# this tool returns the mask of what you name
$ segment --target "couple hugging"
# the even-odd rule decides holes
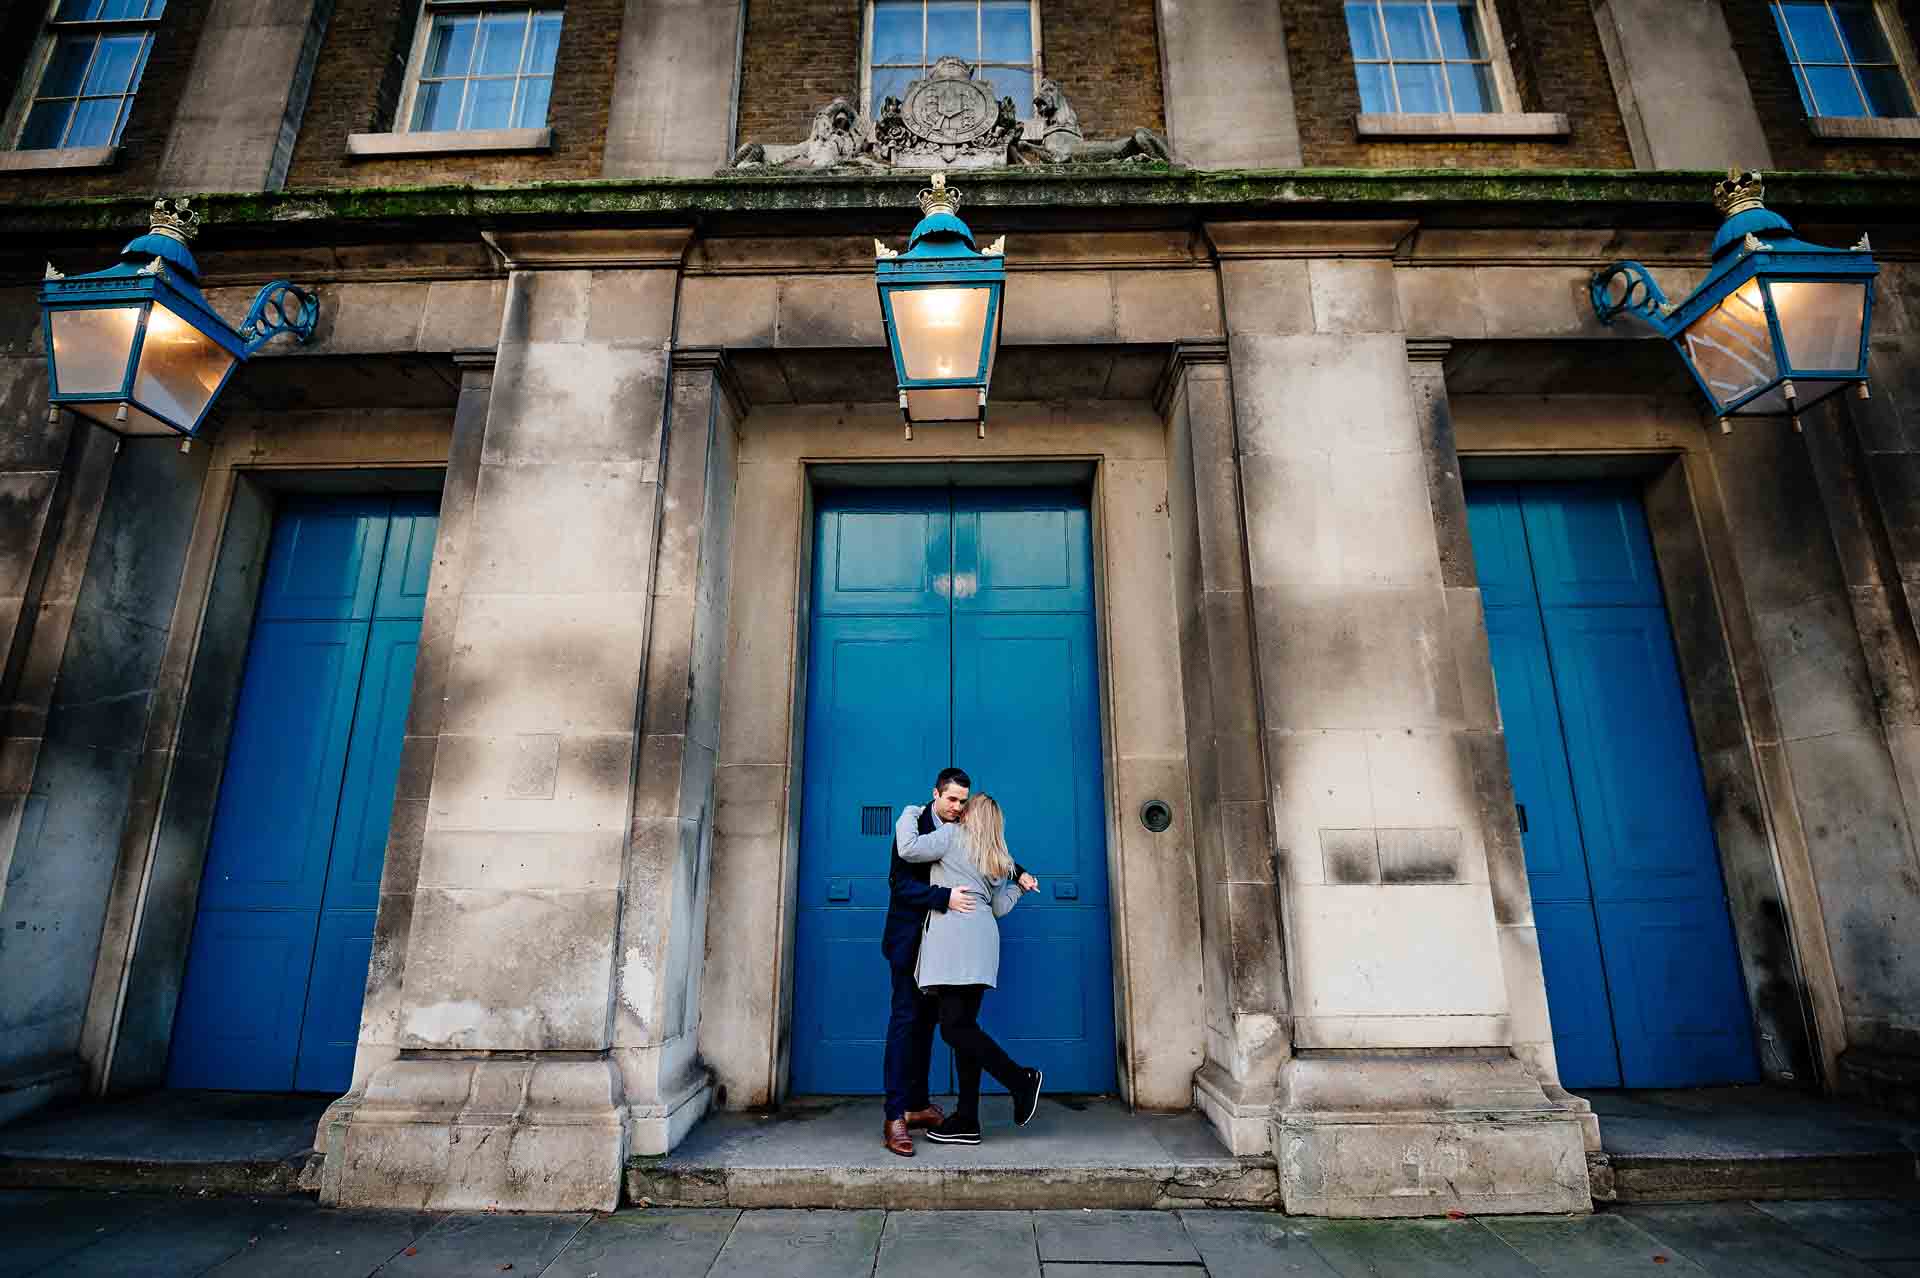
[[[971,780],[963,770],[949,767],[937,775],[931,804],[906,806],[896,825],[890,877],[890,903],[881,945],[892,972],[892,996],[884,1059],[885,1107],[884,1144],[893,1154],[914,1156],[913,1129],[923,1129],[929,1141],[957,1144],[980,1144],[979,1089],[983,1070],[1004,1086],[1012,1097],[1015,1123],[1024,1127],[1038,1107],[1042,1072],[1017,1065],[977,1023],[983,995],[996,984],[999,961],[998,918],[1011,910],[1023,893],[1039,886],[1007,853],[1001,809],[987,793],[970,797]],[[955,1057],[958,1097],[956,1112],[949,1117],[929,1099],[928,1081],[933,1033],[936,1023]]]

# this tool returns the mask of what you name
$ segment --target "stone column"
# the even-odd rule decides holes
[[[1772,167],[1771,154],[1747,79],[1734,50],[1722,0],[1594,0],[1594,19],[1603,45],[1636,165],[1642,169],[1762,169]]]
[[[1221,267],[1230,343],[1256,654],[1285,916],[1294,1053],[1281,1068],[1274,1140],[1286,1210],[1304,1214],[1383,1215],[1588,1209],[1590,1196],[1579,1120],[1548,1096],[1515,1055],[1512,1004],[1489,870],[1486,804],[1478,783],[1467,686],[1490,684],[1478,620],[1452,617],[1390,257],[1412,223],[1210,224]]]
[[[1266,1154],[1279,1064],[1290,1051],[1285,959],[1276,886],[1246,578],[1246,556],[1227,346],[1218,342],[1183,342],[1176,346],[1157,399],[1169,426],[1168,510],[1172,533],[1194,840],[1200,892],[1206,1057],[1194,1080],[1195,1101],[1235,1154]]]
[[[624,899],[628,929],[647,924],[638,902],[666,886],[645,877],[631,837],[635,815],[651,815],[654,787],[635,770],[656,756],[643,748],[638,706],[646,680],[669,437],[664,427],[674,300],[685,229],[505,234],[489,237],[511,273],[464,560],[452,654],[446,677],[397,1015],[399,1057],[371,1073],[360,1098],[329,1130],[321,1196],[334,1204],[537,1210],[613,1209],[628,1148],[626,1077],[615,1050],[633,1038],[627,1016],[635,984],[618,978]]]
[[[728,584],[738,424],[745,405],[721,350],[699,349],[674,352],[658,561],[655,570],[639,761],[639,784],[626,869],[613,1041],[628,1097],[630,1153],[647,1156],[666,1153],[707,1110],[713,1090],[711,1074],[696,1054],[713,832],[714,791],[728,622]]]
[[[1158,0],[1157,15],[1162,51],[1165,109],[1170,143],[1178,159],[1197,168],[1296,167],[1303,162],[1292,93],[1285,33],[1279,5],[1269,0]]]
[[[211,0],[189,73],[161,161],[155,189],[166,191],[253,191],[278,189],[283,185],[306,104],[315,60],[333,8],[333,0]]]
[[[603,177],[711,176],[729,162],[735,142],[739,58],[745,21],[745,0],[626,0],[602,165]]]

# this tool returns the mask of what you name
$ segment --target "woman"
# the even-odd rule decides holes
[[[1013,1098],[1015,1122],[1024,1127],[1036,1110],[1042,1081],[1041,1071],[1018,1066],[977,1022],[982,997],[997,982],[999,955],[998,918],[1010,911],[1023,894],[1005,840],[1002,810],[991,796],[983,793],[970,798],[963,818],[924,835],[908,828],[899,848],[903,860],[934,863],[930,881],[937,886],[964,887],[978,899],[991,902],[991,911],[929,911],[915,972],[920,989],[938,1000],[940,1032],[955,1054],[958,1088],[957,1112],[924,1133],[927,1139],[941,1143],[980,1144],[979,1089],[983,1069],[1001,1083]]]

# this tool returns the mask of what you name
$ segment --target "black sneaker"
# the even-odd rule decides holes
[[[1024,1070],[1027,1085],[1021,1090],[1013,1094],[1013,1110],[1016,1126],[1025,1126],[1033,1117],[1036,1111],[1041,1092],[1042,1080],[1042,1072],[1036,1069]]]
[[[921,1134],[924,1139],[939,1143],[977,1145],[981,1144],[981,1129],[977,1118],[970,1118],[957,1114],[947,1118],[938,1125],[924,1129]]]

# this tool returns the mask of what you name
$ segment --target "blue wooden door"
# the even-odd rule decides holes
[[[276,519],[205,866],[169,1068],[170,1086],[246,1090],[344,1091],[349,1083],[435,530],[435,502],[412,498],[289,500]]]
[[[1752,1033],[1707,804],[1644,514],[1631,487],[1611,484],[1493,484],[1468,487],[1469,522],[1486,611],[1499,702],[1505,727],[1562,1082],[1575,1087],[1674,1087],[1751,1081],[1758,1075]]]
[[[1057,490],[921,489],[827,494],[817,512],[799,883],[792,1088],[797,1093],[863,1094],[879,1091],[890,974],[877,944],[886,907],[892,824],[902,804],[926,802],[937,770],[956,761],[1003,804],[1012,852],[1043,884],[1002,921],[1001,984],[986,1000],[982,1020],[1016,1058],[1046,1070],[1050,1089],[1093,1093],[1113,1091],[1112,984],[1089,525],[1085,496]],[[933,1086],[951,1085],[947,1053],[938,1046]]]

